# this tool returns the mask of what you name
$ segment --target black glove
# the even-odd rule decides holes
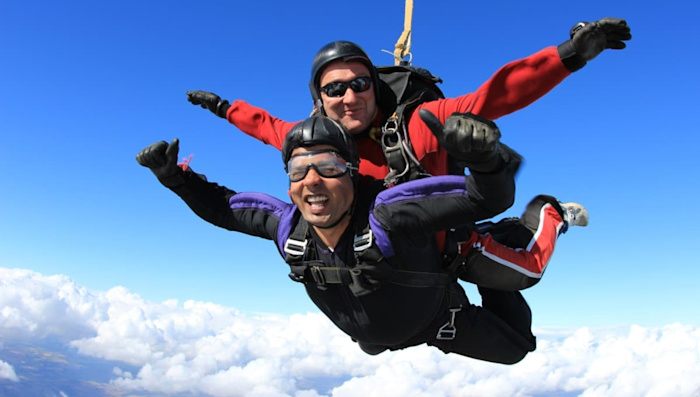
[[[455,113],[448,117],[444,126],[437,117],[427,110],[421,108],[418,114],[436,137],[440,146],[446,150],[449,154],[457,160],[464,163],[471,171],[482,172],[491,172],[498,168],[501,162],[501,157],[499,153],[501,133],[494,122],[479,116],[469,113]]]
[[[627,45],[623,42],[631,39],[630,29],[625,20],[616,18],[604,18],[595,22],[581,22],[575,25],[570,31],[571,39],[561,44],[558,48],[560,57],[569,70],[573,72],[583,67],[589,61],[593,59],[605,49],[624,49]]]
[[[227,100],[223,100],[217,95],[213,93],[198,90],[186,92],[188,101],[195,105],[199,105],[203,108],[208,109],[219,117],[226,118],[227,109],[231,106]]]
[[[141,165],[150,169],[156,176],[161,183],[167,187],[174,187],[184,183],[183,175],[183,171],[177,164],[177,160],[179,149],[179,141],[176,137],[169,145],[164,141],[157,142],[141,150],[136,156],[136,161]]]

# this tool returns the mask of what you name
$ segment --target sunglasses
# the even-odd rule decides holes
[[[364,92],[370,88],[372,81],[370,77],[365,76],[354,79],[348,82],[332,82],[320,88],[321,91],[326,93],[330,97],[341,97],[345,94],[348,87],[349,87],[356,93]]]
[[[338,156],[336,152],[328,150],[322,150],[303,153],[291,157],[287,165],[288,175],[291,182],[297,182],[303,180],[308,173],[310,168],[314,168],[319,175],[325,178],[337,178],[343,176],[350,170],[357,169]]]

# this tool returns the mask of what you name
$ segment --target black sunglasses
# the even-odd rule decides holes
[[[356,93],[364,92],[370,88],[372,81],[370,77],[365,76],[354,79],[348,82],[333,82],[329,83],[321,88],[320,90],[326,93],[330,97],[339,97],[343,96],[346,92],[347,88],[349,87]]]

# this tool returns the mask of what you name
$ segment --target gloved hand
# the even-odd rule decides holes
[[[437,117],[428,110],[420,109],[418,114],[438,140],[439,145],[458,161],[464,162],[471,171],[482,172],[491,172],[499,166],[501,157],[499,151],[501,132],[493,121],[470,113],[455,113],[448,117],[444,126]]]
[[[141,165],[150,169],[155,175],[161,183],[167,187],[174,187],[183,183],[183,171],[177,164],[177,159],[179,151],[179,140],[176,138],[169,144],[164,141],[157,142],[141,150],[136,156],[136,161]]]
[[[227,100],[223,100],[217,95],[210,92],[195,90],[195,91],[186,91],[188,101],[195,105],[199,105],[203,108],[208,109],[219,117],[226,118],[227,109],[231,106]]]
[[[605,18],[596,22],[588,23],[583,22],[584,26],[572,32],[572,44],[577,53],[586,61],[590,61],[606,49],[623,49],[627,46],[623,41],[631,39],[630,29],[625,20],[616,18]],[[577,24],[576,27],[581,26],[581,24]]]
[[[595,22],[581,22],[575,25],[570,31],[571,39],[561,44],[558,49],[561,58],[570,71],[575,71],[579,69],[606,49],[624,49],[627,45],[623,42],[631,39],[630,28],[624,19],[612,18],[604,18]]]

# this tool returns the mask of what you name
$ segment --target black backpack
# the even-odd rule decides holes
[[[384,186],[392,186],[408,181],[430,176],[418,160],[412,147],[407,130],[406,122],[419,104],[446,97],[437,85],[443,80],[425,69],[404,63],[396,66],[383,66],[377,67],[378,76],[381,82],[380,90],[381,106],[384,113],[390,115],[382,128],[382,148],[390,171],[384,179]],[[452,230],[446,234],[447,244],[444,253],[448,271],[456,271],[460,266],[454,260],[460,260],[461,256],[457,254],[457,246],[468,238],[469,230],[476,230],[480,233],[492,232],[493,222],[484,222],[483,224],[467,225],[462,228]],[[448,161],[448,173],[455,175],[464,175],[464,164],[449,156]],[[506,222],[500,222],[498,226],[505,226]],[[513,222],[507,222],[508,226]]]
[[[423,68],[407,65],[397,65],[395,66],[381,66],[377,67],[378,76],[380,80],[380,94],[382,111],[389,116],[382,128],[382,134],[381,143],[390,171],[383,181],[387,187],[411,180],[429,176],[416,157],[406,131],[406,121],[417,106],[423,103],[445,97],[437,84],[443,80]]]

